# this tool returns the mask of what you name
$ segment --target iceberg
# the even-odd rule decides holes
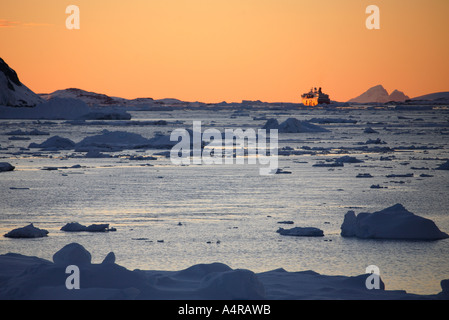
[[[365,239],[389,239],[412,240],[436,240],[448,238],[449,235],[439,230],[433,221],[416,215],[406,210],[404,206],[399,204],[390,207],[377,212],[371,213],[362,212],[357,215],[353,211],[349,211],[345,214],[343,222],[341,226],[341,236],[346,237],[355,237]]]
[[[22,228],[13,229],[12,231],[11,231],[5,234],[4,237],[13,238],[33,238],[46,237],[48,233],[48,231],[47,230],[36,228],[32,223]]]
[[[9,163],[5,162],[0,162],[0,172],[13,171],[15,168],[15,166],[13,166]]]

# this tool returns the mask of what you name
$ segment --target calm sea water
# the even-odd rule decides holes
[[[289,271],[313,270],[322,274],[341,275],[360,275],[368,265],[377,265],[388,290],[403,289],[413,293],[431,294],[440,292],[440,280],[449,278],[449,240],[429,242],[348,239],[340,236],[340,227],[347,210],[371,212],[399,203],[416,214],[433,220],[442,231],[449,232],[449,171],[432,170],[449,157],[449,112],[442,110],[415,112],[400,112],[384,110],[300,110],[278,111],[272,110],[263,112],[249,111],[242,116],[232,117],[233,111],[133,112],[133,120],[168,120],[168,126],[71,125],[62,121],[41,122],[18,120],[0,120],[0,159],[16,166],[15,172],[0,173],[0,232],[4,234],[10,230],[31,223],[50,232],[48,237],[37,239],[16,239],[0,238],[0,254],[13,252],[50,259],[54,253],[68,243],[77,242],[85,246],[92,254],[94,262],[101,262],[108,252],[114,251],[119,264],[131,269],[179,270],[198,263],[221,262],[235,268],[245,268],[260,272],[282,267]],[[36,153],[19,148],[44,141],[50,136],[31,136],[29,141],[10,141],[5,133],[17,129],[28,130],[37,129],[77,141],[100,132],[104,129],[134,132],[150,139],[157,130],[167,134],[175,128],[191,128],[193,120],[201,120],[205,128],[261,128],[266,121],[252,119],[264,115],[282,120],[291,116],[299,119],[324,118],[352,119],[357,123],[320,124],[332,132],[311,134],[279,134],[279,146],[323,148],[325,153],[279,156],[279,167],[293,173],[268,176],[259,176],[259,165],[201,165],[175,166],[163,155],[156,160],[131,161],[127,155],[151,155],[159,150],[127,150],[112,154],[121,157],[90,159],[70,151]],[[108,233],[68,233],[60,231],[61,226],[74,221],[86,225],[94,223],[108,223],[118,231]],[[289,228],[296,226],[309,226],[321,228],[326,236],[317,238],[280,236],[276,231],[279,227]],[[341,147],[352,148],[367,140],[377,138],[386,142],[385,146],[397,148],[395,152],[381,153],[342,150]],[[317,161],[335,158],[348,154],[365,161],[334,168],[312,167]],[[81,168],[50,171],[40,170],[45,167],[69,167],[80,164]],[[387,179],[386,175],[414,173],[413,177]],[[380,134],[364,134],[364,129],[370,125]],[[370,173],[374,178],[365,179],[355,178],[358,173]],[[281,225],[278,221],[293,220],[294,225]],[[423,172],[434,177],[419,177]],[[376,184],[387,188],[371,189]]]

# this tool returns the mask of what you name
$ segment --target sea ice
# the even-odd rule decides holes
[[[433,240],[444,239],[449,237],[446,233],[440,231],[433,221],[416,215],[408,211],[400,203],[390,207],[374,213],[368,213],[364,212],[357,215],[352,211],[348,211],[345,215],[344,220],[341,226],[341,235],[344,237],[354,237],[366,239],[391,239],[414,240]]]

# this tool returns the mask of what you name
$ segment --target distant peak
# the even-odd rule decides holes
[[[384,85],[379,84],[370,88],[366,91],[357,97],[350,100],[347,102],[360,103],[385,103],[391,101],[404,101],[410,98],[402,92],[396,89],[390,94],[388,92],[383,86]]]

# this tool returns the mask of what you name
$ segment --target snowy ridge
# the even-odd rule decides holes
[[[0,57],[0,105],[6,106],[17,107],[31,107],[41,103],[44,101],[42,98],[37,95],[27,87],[21,83],[15,71],[9,67],[4,60]]]

